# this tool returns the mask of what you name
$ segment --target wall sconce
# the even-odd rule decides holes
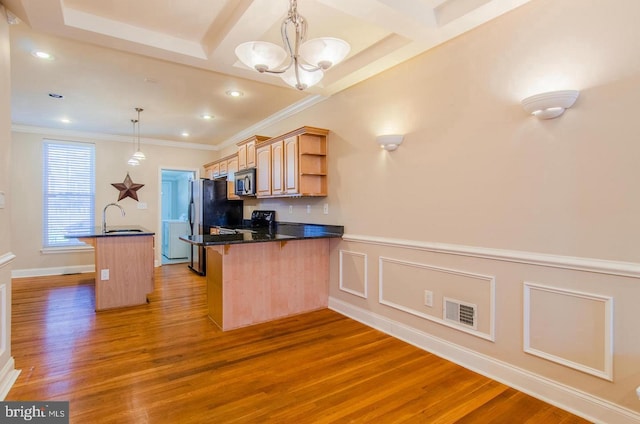
[[[580,91],[574,90],[561,90],[563,91],[558,91],[543,93],[531,96],[522,100],[522,106],[526,112],[534,115],[539,119],[550,119],[555,118],[563,114],[565,110],[573,105],[578,97]]]
[[[381,135],[376,138],[377,142],[380,146],[382,148],[388,151],[392,151],[396,150],[398,146],[402,143],[404,136],[402,135]]]

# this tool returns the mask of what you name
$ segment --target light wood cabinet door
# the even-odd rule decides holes
[[[225,160],[224,160],[219,163],[219,175],[222,176],[226,176],[227,174],[227,168],[228,162]]]
[[[251,141],[246,144],[246,167],[248,168],[252,168],[257,166],[256,159],[256,143],[255,141]]]
[[[276,195],[285,194],[284,179],[284,146],[283,139],[279,141],[271,144],[271,164],[272,168],[271,173],[271,195]]]
[[[238,168],[239,170],[243,170],[247,168],[247,145],[245,144],[238,147]]]
[[[213,166],[211,165],[204,167],[204,178],[211,179],[213,178]]]
[[[220,164],[218,163],[216,163],[211,166],[211,177],[208,178],[215,178],[219,176],[220,176]]]
[[[285,164],[284,168],[285,174],[285,192],[288,194],[296,194],[299,192],[298,185],[298,167],[299,163],[298,156],[298,145],[297,136],[284,139],[284,156]]]
[[[238,170],[239,165],[239,157],[234,157],[227,160],[227,198],[231,200],[238,200],[241,198],[235,194],[235,174]]]
[[[256,178],[257,179],[256,186],[256,194],[259,196],[271,196],[271,145],[267,145],[261,147],[256,150],[257,173]]]

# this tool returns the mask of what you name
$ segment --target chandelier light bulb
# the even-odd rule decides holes
[[[322,70],[320,69],[313,71],[308,71],[298,66],[298,76],[296,76],[295,68],[296,67],[292,66],[283,73],[282,72],[281,77],[287,84],[300,90],[303,90],[310,87],[315,85],[322,79],[324,74]]]
[[[330,67],[339,63],[347,56],[350,51],[350,47],[348,43],[340,39],[329,37],[323,37],[310,40],[304,43],[300,48],[300,55],[304,61],[325,70]]]
[[[287,55],[283,48],[275,44],[269,42],[253,41],[243,43],[236,47],[235,52],[240,61],[249,67],[256,70],[261,73],[266,71],[275,69],[281,65],[285,60]]]

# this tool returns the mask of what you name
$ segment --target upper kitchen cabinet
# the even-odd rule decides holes
[[[230,200],[241,200],[240,196],[235,194],[235,174],[238,170],[238,164],[239,160],[236,154],[227,160],[227,187],[228,185],[227,194],[227,198]]]
[[[264,141],[257,146],[258,155],[257,172],[258,197],[305,196],[327,196],[327,140],[328,130],[311,127],[302,127],[298,129],[277,137]]]
[[[256,195],[259,197],[269,197],[272,195],[271,186],[272,166],[271,151],[271,144],[267,144],[261,146],[256,149],[257,163],[256,180]]]
[[[213,179],[222,177],[226,177],[230,173],[232,173],[238,170],[238,165],[239,159],[237,154],[234,154],[204,165],[205,177],[209,179]]]
[[[213,179],[219,177],[220,173],[220,165],[218,161],[214,162],[212,162],[204,165],[204,178],[211,179]]]
[[[269,137],[256,135],[237,143],[238,149],[238,169],[241,170],[256,167],[256,145],[261,142],[269,139]]]

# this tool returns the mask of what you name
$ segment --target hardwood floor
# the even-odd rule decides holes
[[[323,310],[228,332],[219,331],[206,316],[205,279],[194,274],[183,264],[156,268],[156,289],[147,305],[95,313],[93,274],[13,279],[12,352],[21,374],[5,400],[70,400],[70,423],[455,423],[583,423],[587,421],[365,326],[330,310]]]

